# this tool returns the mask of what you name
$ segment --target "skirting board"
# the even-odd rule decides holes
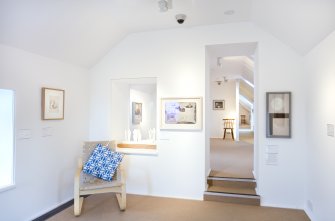
[[[32,220],[33,221],[43,221],[53,216],[69,207],[73,205],[74,204],[74,200],[72,199],[68,201],[51,210],[40,216]],[[87,196],[82,196],[85,198],[89,196],[90,195],[85,195]]]
[[[266,203],[265,201],[265,203],[261,201],[261,206],[266,207],[280,208],[287,209],[293,209],[306,211],[305,210],[303,207],[295,206],[291,206],[278,204]]]
[[[73,205],[74,201],[73,199],[70,200],[60,205],[54,209],[32,220],[33,221],[43,221],[51,217],[60,212]]]
[[[307,208],[301,207],[287,206],[276,204],[262,203],[261,201],[261,206],[268,207],[281,208],[288,209],[292,209],[301,210],[305,212],[305,213],[311,221],[314,221],[315,220],[313,215]]]

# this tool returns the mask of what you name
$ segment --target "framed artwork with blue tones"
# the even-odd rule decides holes
[[[170,130],[202,130],[202,97],[196,97],[194,98],[161,98],[161,123],[160,128]]]

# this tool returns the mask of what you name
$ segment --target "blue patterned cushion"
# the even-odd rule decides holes
[[[111,181],[114,174],[117,168],[122,160],[124,155],[121,153],[116,152],[112,151],[107,147],[103,147],[102,144],[98,144],[85,164],[83,170],[83,172],[89,174],[107,181]]]

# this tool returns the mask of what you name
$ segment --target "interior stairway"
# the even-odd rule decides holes
[[[204,200],[209,201],[217,201],[221,202],[230,203],[242,204],[260,206],[260,196],[256,194],[255,187],[256,189],[256,180],[252,178],[234,178],[214,176],[209,175],[207,179],[208,188],[204,195]]]

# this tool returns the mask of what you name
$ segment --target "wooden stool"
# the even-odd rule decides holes
[[[234,140],[234,131],[233,133],[234,125],[234,120],[236,119],[223,119],[223,126],[224,128],[223,139],[225,139],[227,130],[231,130],[230,131],[232,135],[232,139]]]

